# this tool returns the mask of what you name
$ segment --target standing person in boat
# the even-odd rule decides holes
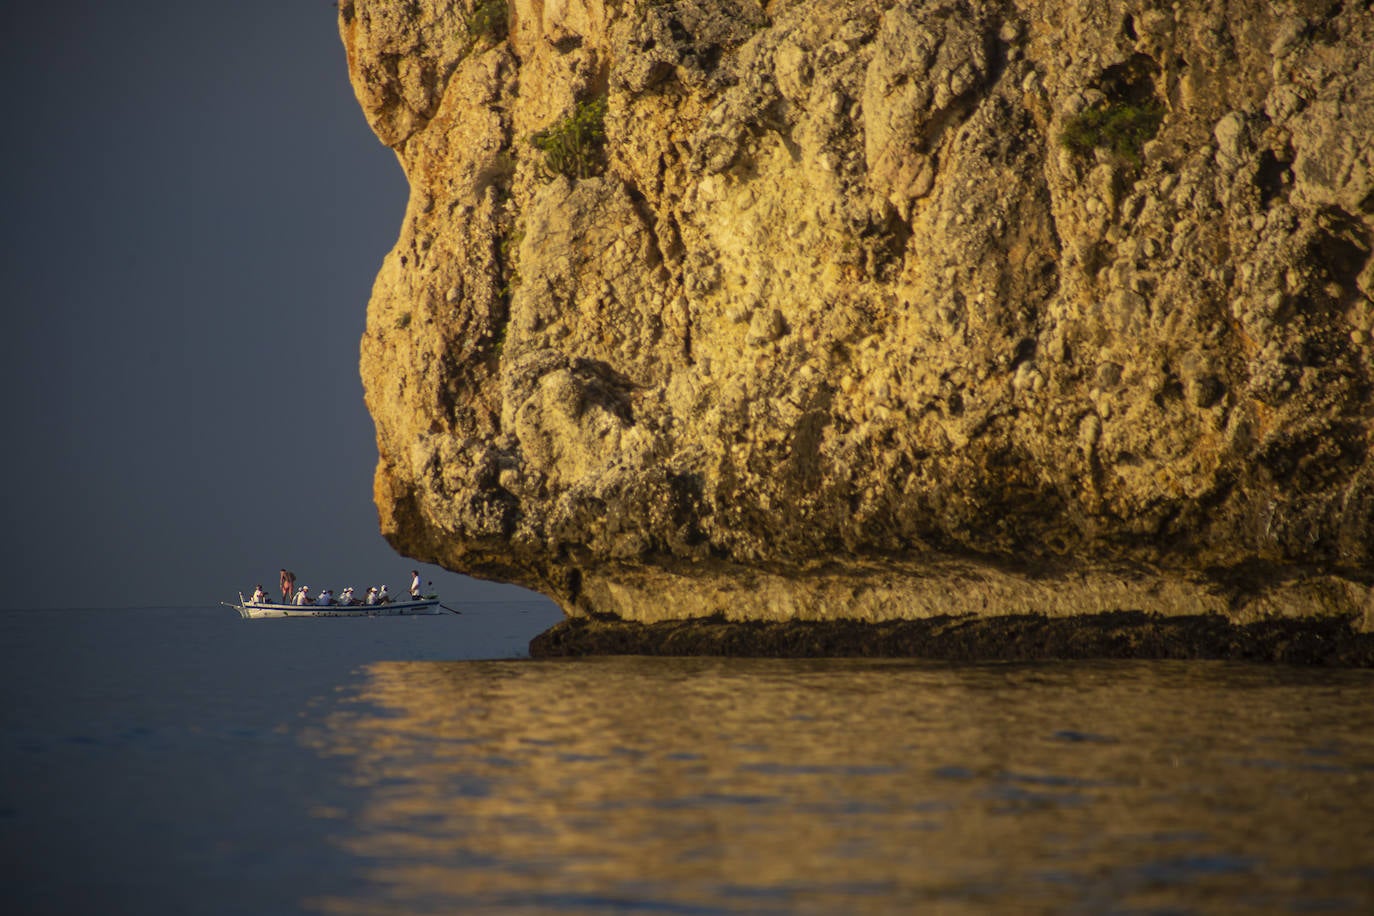
[[[412,599],[418,600],[421,596],[421,579],[418,570],[412,570],[411,575],[412,577],[409,589]]]
[[[295,585],[295,573],[283,568],[280,571],[280,586],[283,602],[287,603],[291,602]]]

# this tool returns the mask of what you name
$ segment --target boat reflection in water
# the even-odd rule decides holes
[[[801,913],[1079,909],[1369,908],[1374,893],[1374,675],[1209,663],[1142,663],[958,666],[903,663],[611,658],[570,662],[383,663],[370,666],[358,696],[307,734],[321,753],[347,758],[358,787],[358,810],[340,814],[338,839],[368,869],[369,891],[358,898],[314,901],[327,912],[638,912]]]

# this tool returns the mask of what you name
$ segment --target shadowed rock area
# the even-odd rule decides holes
[[[1061,618],[1133,609],[1182,619],[1168,638],[1211,640],[1206,617],[1231,626],[1301,617],[1374,631],[1374,12],[1357,0],[1240,0],[1163,5],[1147,0],[842,0],[830,4],[741,0],[341,0],[338,17],[356,95],[372,128],[396,153],[412,188],[397,243],[376,277],[360,365],[379,450],[374,492],[383,534],[404,555],[545,592],[571,616],[650,622],[692,619],[832,622],[833,633],[868,632],[850,623],[1007,616],[1068,633],[1097,631]]]
[[[872,624],[849,621],[734,622],[713,618],[643,624],[578,618],[562,622],[530,642],[531,657],[548,659],[598,655],[679,656],[913,658],[952,661],[1032,661],[1078,659],[1211,659],[1345,667],[1374,667],[1374,634],[1357,633],[1343,620],[1275,620],[1237,626],[1216,615],[1165,617],[1138,612],[1118,612],[1056,619],[1029,615],[989,617],[943,617]]]

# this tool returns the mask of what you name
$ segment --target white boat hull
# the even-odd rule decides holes
[[[417,615],[437,615],[445,612],[438,598],[411,600],[376,605],[334,606],[297,605],[243,601],[239,604],[229,604],[245,619],[283,618],[292,617],[371,617]]]

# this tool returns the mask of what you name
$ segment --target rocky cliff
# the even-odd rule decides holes
[[[397,153],[412,189],[399,240],[379,271],[360,363],[380,450],[374,492],[384,534],[404,554],[549,593],[572,615],[891,620],[954,612],[1071,614],[1136,608],[1165,614],[1219,613],[1239,622],[1281,615],[1347,615],[1374,629],[1374,13],[1368,0],[972,0],[788,2],[729,0],[341,0],[340,25],[356,95],[375,133]]]

